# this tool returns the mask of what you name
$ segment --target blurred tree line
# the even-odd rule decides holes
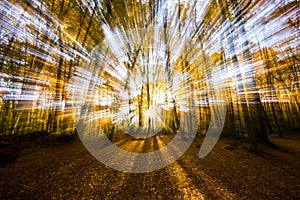
[[[87,1],[65,0],[45,0],[35,1],[27,0],[9,1],[5,0],[0,3],[0,102],[0,134],[24,134],[34,132],[61,133],[73,133],[76,127],[76,117],[81,112],[72,85],[75,68],[92,61],[91,51],[104,41],[103,24],[112,30],[116,27],[126,30],[141,28],[145,29],[161,20],[165,29],[172,27],[172,20],[176,20],[180,29],[188,24],[195,34],[189,37],[198,43],[196,49],[185,49],[190,52],[197,51],[199,55],[198,59],[191,61],[181,58],[177,63],[179,72],[181,66],[198,71],[190,80],[196,97],[205,103],[198,104],[199,114],[199,133],[204,135],[209,125],[211,113],[209,102],[210,96],[207,80],[213,68],[221,69],[224,73],[227,105],[227,114],[223,134],[235,137],[248,136],[254,150],[257,142],[272,146],[267,134],[277,134],[282,138],[286,130],[299,129],[300,115],[299,44],[299,1],[270,1],[246,0],[241,2],[233,0],[189,1],[172,1],[170,6],[165,6],[162,12],[160,8],[168,2],[160,0],[91,0]],[[140,52],[137,46],[135,56],[131,56],[127,65],[128,70],[134,70],[136,57]],[[169,127],[176,127],[176,108],[175,104],[168,123],[174,123]]]

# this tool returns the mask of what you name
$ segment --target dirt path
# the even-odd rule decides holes
[[[227,150],[228,145],[233,140],[221,139],[211,153],[204,159],[198,159],[199,147],[201,143],[194,142],[190,149],[178,160],[166,168],[154,172],[141,174],[134,174],[119,172],[106,167],[91,156],[80,142],[75,142],[39,148],[33,152],[28,153],[19,158],[15,162],[0,168],[0,199],[129,199],[300,199],[299,191],[300,187],[300,140],[295,138],[289,139],[272,138],[274,142],[287,151],[263,148],[264,153],[260,155],[249,153],[245,148],[246,144],[237,142],[233,150]],[[135,147],[154,146],[144,141],[133,141],[145,143],[141,145],[131,145]],[[158,143],[163,141],[158,138]],[[122,144],[128,147],[126,142]]]

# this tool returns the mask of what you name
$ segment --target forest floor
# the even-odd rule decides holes
[[[138,174],[119,172],[108,167],[96,160],[85,148],[79,140],[71,136],[53,137],[33,135],[21,138],[2,138],[0,149],[1,160],[0,173],[0,199],[252,199],[300,199],[300,133],[288,133],[284,139],[271,135],[271,141],[278,145],[279,149],[273,149],[266,147],[260,146],[261,154],[250,153],[247,149],[247,143],[243,140],[236,140],[225,138],[221,138],[213,150],[205,159],[198,159],[198,154],[203,138],[198,138],[181,158],[167,167],[154,172]],[[163,137],[157,137],[158,144]],[[130,141],[126,141],[122,143],[126,145]],[[19,143],[11,144],[12,140]],[[146,146],[146,141],[134,141],[143,142]],[[136,147],[140,145],[130,145]]]

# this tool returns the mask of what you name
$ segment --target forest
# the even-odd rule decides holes
[[[300,16],[300,4],[297,0],[92,0],[1,0],[0,8],[0,199],[47,199],[51,198],[74,199],[248,199],[298,199],[300,186]]]

